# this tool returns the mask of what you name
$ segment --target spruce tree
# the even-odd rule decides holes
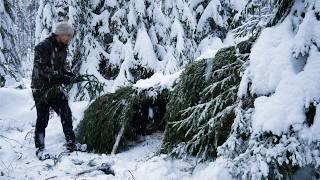
[[[17,33],[17,27],[15,23],[17,16],[16,12],[14,10],[14,2],[8,0],[0,1],[0,14],[1,18],[0,23],[0,87],[7,85],[12,85],[16,82],[21,80],[21,75],[19,71],[21,65],[18,54],[18,49],[16,45],[18,44],[16,35]]]

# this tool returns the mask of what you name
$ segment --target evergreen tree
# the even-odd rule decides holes
[[[237,91],[241,80],[240,75],[248,59],[253,40],[253,39],[239,43],[238,45],[222,49],[218,51],[214,58],[203,59],[187,67],[181,76],[181,79],[175,88],[168,103],[167,110],[165,117],[167,124],[163,146],[164,151],[175,154],[180,157],[190,154],[195,155],[201,159],[214,158],[217,156],[216,148],[223,144],[228,136],[230,129],[235,117],[235,111],[237,104]]]
[[[17,31],[17,27],[15,23],[17,16],[16,12],[14,10],[14,2],[7,0],[2,0],[0,3],[0,14],[1,18],[0,23],[0,87],[7,85],[13,85],[16,81],[20,81],[21,75],[19,71],[21,65],[18,54],[17,41],[17,36],[16,38]]]
[[[36,14],[38,7],[38,2],[36,1],[30,1],[26,2],[22,0],[15,0],[14,2],[15,6],[14,7],[14,11],[16,12],[17,16],[15,23],[17,27],[17,34],[15,35],[19,43],[17,43],[18,55],[19,59],[21,62],[21,69],[19,70],[21,74],[24,78],[30,79],[31,77],[32,70],[33,54],[33,49],[35,42],[35,24]]]
[[[82,36],[76,39],[77,48],[77,61],[76,65],[81,73],[86,73],[93,74],[102,82],[107,83],[106,91],[111,91],[121,86],[133,83],[140,79],[144,79],[149,77],[156,72],[160,72],[166,74],[170,74],[177,71],[193,61],[193,59],[201,54],[201,49],[198,49],[198,45],[202,42],[202,45],[209,43],[213,37],[225,38],[227,32],[231,27],[228,22],[223,22],[228,18],[232,19],[235,12],[240,12],[241,8],[235,9],[234,4],[217,1],[209,2],[205,1],[197,3],[193,1],[185,1],[181,0],[177,1],[151,1],[145,0],[135,1],[114,1],[78,2],[73,6],[81,10],[80,15],[75,16],[82,19],[75,24],[80,27],[76,29]],[[87,94],[86,92],[76,92],[78,91],[75,87],[73,90],[78,97]],[[201,41],[205,38],[205,44]]]
[[[271,19],[270,24],[278,23],[276,27],[272,27],[262,31],[260,39],[256,42],[256,46],[262,45],[270,51],[275,47],[267,43],[273,42],[282,43],[290,47],[280,53],[289,55],[282,60],[289,62],[288,66],[295,66],[295,74],[291,77],[293,81],[284,78],[284,83],[289,84],[289,89],[284,88],[283,84],[274,88],[266,87],[262,88],[255,79],[258,75],[253,64],[252,59],[244,74],[239,92],[240,101],[238,105],[237,114],[230,136],[224,144],[218,148],[218,152],[219,156],[227,161],[227,167],[234,178],[251,179],[292,179],[297,171],[307,167],[315,171],[319,166],[319,142],[313,133],[313,129],[317,127],[318,118],[315,114],[318,109],[318,100],[319,96],[311,93],[314,86],[319,87],[315,77],[318,77],[317,69],[319,50],[319,31],[315,30],[319,25],[319,17],[320,5],[318,1],[288,1],[284,0],[280,2],[278,10]],[[276,35],[282,32],[289,34],[290,40],[284,38],[279,42],[279,38],[268,36],[271,40],[268,42],[265,35],[271,28]],[[264,116],[262,121],[266,124],[273,124],[272,128],[263,127],[257,126],[257,119],[260,114],[270,114],[270,116]],[[279,118],[277,125],[271,120],[275,118]],[[304,90],[300,93],[296,93],[301,86]],[[266,105],[268,102],[270,104],[261,109],[262,104]],[[283,124],[287,124],[286,128],[281,128]],[[302,98],[303,100],[299,103],[296,101]],[[306,81],[313,81],[308,85]],[[282,27],[288,27],[285,31]],[[273,107],[284,107],[282,108],[271,108]],[[256,56],[251,56],[254,60]],[[271,74],[276,73],[271,70]],[[266,78],[271,76],[265,75]]]

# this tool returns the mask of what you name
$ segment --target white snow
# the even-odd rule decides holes
[[[316,47],[312,46],[310,51],[310,55],[305,66],[303,71],[294,76],[283,79],[277,87],[276,91],[272,96],[268,97],[263,96],[259,98],[255,101],[255,113],[253,116],[253,128],[257,131],[261,129],[264,131],[271,131],[274,133],[279,135],[283,132],[287,131],[290,126],[295,126],[293,127],[299,128],[303,127],[303,123],[305,120],[305,112],[304,108],[309,106],[310,103],[316,102],[320,102],[320,83],[318,83],[320,76],[320,63],[319,59],[320,53]]]
[[[208,37],[202,40],[199,45],[197,49],[196,56],[198,56],[196,60],[207,59],[205,58],[210,58],[214,57],[218,50],[224,47],[226,47],[225,46],[221,40],[220,38],[216,37],[208,36]]]
[[[108,5],[110,7],[115,7],[117,4],[118,3],[117,0],[108,0],[107,2],[106,0],[106,5]]]
[[[44,27],[45,25],[45,28],[51,28],[53,23],[52,20],[53,22],[52,15],[53,17],[52,12],[51,6],[48,2],[44,7],[43,10],[43,14],[42,23]],[[49,34],[42,34],[44,35],[40,38],[43,39]]]
[[[200,18],[196,29],[197,29],[198,32],[202,32],[205,28],[206,30],[205,26],[206,26],[208,22],[207,22],[209,18],[213,18],[214,22],[221,27],[225,26],[224,25],[223,19],[221,15],[219,14],[220,10],[220,8],[222,8],[221,4],[219,0],[213,0],[211,1],[210,1]]]
[[[164,64],[164,74],[171,74],[178,71],[179,67],[179,66],[178,62],[173,54],[174,52],[173,48],[169,47],[167,52],[164,57],[162,62],[160,63]]]
[[[146,6],[145,5],[145,0],[134,0],[135,8],[137,12],[140,16],[143,16],[145,13]]]
[[[195,165],[195,160],[191,159],[180,160],[171,158],[166,155],[157,155],[161,145],[162,133],[157,133],[144,137],[141,142],[127,151],[112,155],[77,152],[72,153],[68,156],[62,156],[57,161],[52,160],[40,161],[36,158],[33,137],[35,121],[36,121],[36,109],[30,110],[34,103],[32,97],[31,89],[27,89],[19,90],[11,88],[0,88],[0,170],[3,174],[0,179],[27,179],[31,180],[36,179],[57,179],[61,180],[68,179],[109,179],[120,180],[127,179],[129,180],[151,178],[155,180],[178,180],[182,179],[187,180],[195,180],[199,177],[213,177],[209,179],[220,179],[226,175],[226,171],[219,175],[219,170],[210,171],[210,166],[202,172],[205,166],[199,166],[193,176],[192,172]],[[59,117],[55,114],[51,112],[49,123],[46,129],[46,148],[49,153],[57,156],[63,151],[64,137]],[[81,101],[79,102],[69,102],[73,115],[73,122],[74,128],[82,118],[84,110],[88,107],[89,101]],[[77,174],[93,168],[103,163],[108,163],[115,172],[116,176],[106,175],[100,171],[95,171],[78,176]],[[162,79],[161,84],[170,81],[175,78],[164,78],[159,74],[149,80],[150,84],[152,79]],[[147,87],[147,82],[141,81],[137,84],[141,87]],[[216,168],[223,168],[223,164],[213,166]],[[215,176],[210,175],[215,174]]]
[[[109,56],[105,55],[110,58],[110,63],[116,65],[120,65],[123,54],[124,56],[123,51],[127,52],[125,53],[127,54],[132,53],[132,49],[131,46],[124,48],[124,44],[120,41],[119,41],[118,37],[114,37],[113,40],[114,43],[110,45],[110,52]],[[126,44],[131,45],[128,43],[131,43],[131,40],[128,40],[130,41]],[[131,49],[126,49],[126,48],[130,48]],[[103,52],[101,48],[100,50]],[[98,58],[98,57],[99,56],[95,57]],[[93,49],[92,51],[94,51]],[[129,51],[126,51],[127,50]]]
[[[153,45],[149,36],[145,28],[142,28],[138,30],[137,36],[134,48],[134,51],[138,56],[141,61],[139,64],[140,64],[144,67],[148,67],[153,69],[160,68],[156,65],[158,65],[158,61],[153,48]]]
[[[245,7],[248,1],[249,0],[230,0],[229,2],[232,9],[234,9],[238,11],[239,12],[241,12]]]
[[[172,89],[174,84],[175,84],[183,70],[181,70],[173,74],[168,75],[164,75],[161,73],[156,73],[149,78],[147,79],[142,79],[137,81],[133,86],[138,88],[139,89],[147,89],[152,87],[154,88],[159,87],[162,89]]]
[[[305,110],[311,104],[320,102],[320,85],[319,81],[320,77],[320,63],[319,59],[320,53],[318,47],[314,44],[319,44],[320,33],[314,29],[320,25],[314,16],[314,11],[310,10],[306,15],[301,24],[294,24],[294,16],[289,16],[279,25],[275,27],[267,28],[262,31],[261,35],[253,47],[250,57],[250,64],[245,74],[252,82],[251,93],[263,96],[256,99],[254,103],[255,107],[255,111],[252,118],[252,124],[254,133],[258,133],[262,131],[268,131],[278,135],[288,131],[290,127],[295,131],[302,129],[309,129],[304,123],[306,118],[305,115]],[[292,26],[297,26],[298,31],[293,31]],[[315,127],[311,127],[312,131],[308,133],[315,133]],[[244,90],[245,86],[240,89]],[[270,95],[269,97],[262,95]],[[319,121],[315,118],[315,122]]]
[[[293,35],[290,30],[291,26],[290,20],[291,19],[287,18],[284,23],[276,27],[268,28],[263,30],[259,38],[252,48],[252,52],[250,55],[250,65],[249,67],[250,77],[252,81],[252,92],[258,95],[267,95],[274,92],[279,83],[281,79],[291,76],[295,74],[292,64],[293,59],[291,55],[291,46],[293,42]]]
[[[128,21],[128,25],[132,27],[136,26],[137,24],[137,19],[134,7],[133,6],[131,2],[129,9],[128,18],[127,16]]]
[[[304,19],[299,27],[297,34],[294,39],[294,43],[292,47],[292,49],[294,57],[299,57],[297,56],[301,55],[303,56],[307,54],[310,49],[310,47],[313,43],[320,44],[320,35],[319,31],[320,27],[320,21],[317,20],[315,16],[315,11],[312,10],[307,12]]]
[[[233,179],[226,167],[226,163],[224,159],[219,158],[214,161],[203,167],[201,168],[205,168],[199,170],[194,173],[194,179],[209,180],[231,180]]]
[[[115,90],[116,88],[130,84],[134,79],[132,76],[130,70],[129,72],[129,68],[133,66],[132,58],[133,60],[134,58],[134,54],[131,39],[129,39],[126,44],[125,44],[121,50],[120,56],[122,56],[119,58],[123,59],[123,62],[120,67],[120,71],[114,82],[113,89]]]
[[[10,130],[16,130],[23,131],[31,127],[34,123],[28,119],[35,119],[36,115],[35,113],[35,109],[31,110],[31,109],[34,105],[34,104],[33,100],[29,97],[33,96],[31,90],[18,90],[10,88],[0,88],[0,95],[1,99],[0,106],[0,132],[2,132]]]
[[[0,13],[4,13],[5,9],[3,0],[0,0]]]
[[[105,34],[110,32],[109,26],[109,22],[107,21],[105,21],[105,19],[109,19],[110,14],[109,13],[108,11],[103,11],[101,14],[97,15],[93,15],[94,17],[92,21],[91,22],[91,28],[94,28],[92,27],[97,26],[97,24],[101,23],[101,25],[98,30],[100,34]]]
[[[210,35],[203,39],[198,46],[195,56],[196,57],[195,61],[202,60],[200,59],[214,58],[216,53],[221,49],[226,47],[233,46],[243,41],[248,39],[245,37],[242,38],[234,37],[234,35],[232,32],[228,32],[230,33],[227,33],[226,38],[222,40],[219,37],[213,36]]]
[[[178,19],[175,19],[174,23],[172,24],[170,38],[176,37],[177,41],[176,43],[176,47],[175,47],[177,51],[178,54],[180,55],[184,49],[184,30],[181,24]]]

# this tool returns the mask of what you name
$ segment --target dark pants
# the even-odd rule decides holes
[[[35,131],[35,148],[44,148],[45,130],[48,124],[49,118],[49,113],[50,107],[60,116],[64,134],[67,142],[67,144],[75,142],[75,137],[72,124],[72,114],[70,108],[68,104],[68,100],[65,94],[61,90],[57,89],[49,91],[45,89],[39,90],[33,90],[33,96],[35,101],[35,105],[37,110],[37,117]]]

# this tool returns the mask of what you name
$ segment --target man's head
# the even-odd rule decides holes
[[[54,34],[56,34],[56,37],[57,41],[65,45],[68,45],[71,40],[72,40],[74,33],[73,27],[67,22],[59,22],[56,26],[55,31],[54,29]]]

